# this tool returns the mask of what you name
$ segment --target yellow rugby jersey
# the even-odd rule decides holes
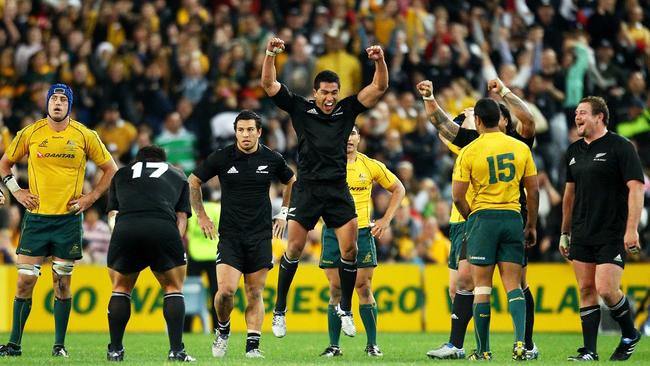
[[[474,189],[475,195],[469,203],[472,213],[484,209],[506,209],[520,212],[519,191],[520,181],[525,177],[533,176],[537,174],[536,168],[530,150],[526,144],[500,132],[482,133],[478,138],[461,150],[454,169],[453,180],[470,183],[470,187]]]
[[[28,154],[29,191],[39,197],[40,205],[33,213],[41,214],[56,215],[69,213],[68,201],[81,197],[87,159],[92,160],[98,166],[107,163],[112,157],[96,133],[77,121],[71,120],[68,126],[63,131],[57,132],[50,128],[46,119],[41,119],[19,131],[6,151],[9,160],[15,163]]]
[[[388,189],[396,182],[397,178],[393,173],[388,170],[384,164],[361,153],[357,152],[357,156],[354,163],[347,162],[347,182],[355,203],[355,207],[358,217],[358,228],[364,228],[369,227],[370,222],[371,200],[371,195],[373,182],[379,183],[383,188]]]
[[[467,220],[463,217],[460,213],[452,201],[452,205],[450,216],[449,223],[461,223]],[[447,142],[447,146],[452,153],[459,155],[461,149],[457,146],[445,140]],[[474,191],[472,186],[470,185],[468,188],[466,195],[467,202],[472,202],[474,195]],[[458,160],[457,158],[454,164],[454,170]]]

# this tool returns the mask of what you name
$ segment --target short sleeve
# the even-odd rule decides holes
[[[523,177],[528,177],[537,175],[537,171],[531,151],[528,149],[526,149],[526,159],[524,173]]]
[[[110,161],[112,157],[102,141],[100,139],[98,135],[95,131],[89,130],[90,135],[88,141],[86,148],[86,154],[90,160],[92,160],[98,167]]]
[[[453,181],[470,182],[471,164],[471,156],[470,158],[471,153],[466,149],[461,149],[460,153],[454,166],[453,173]]]
[[[119,203],[117,197],[116,186],[116,182],[118,175],[119,172],[113,176],[109,189],[107,203],[106,208],[106,212],[109,212],[115,210],[119,211]]]
[[[625,140],[620,144],[619,153],[619,157],[618,155],[620,173],[626,183],[627,182],[633,180],[644,182],[644,179],[642,167],[640,159],[632,144],[629,141]]]
[[[187,181],[183,181],[182,186],[181,193],[175,207],[175,212],[183,212],[187,213],[188,218],[192,216],[192,212],[190,202],[189,185]]]
[[[13,162],[17,162],[25,155],[29,154],[29,149],[27,141],[28,139],[26,131],[29,127],[26,127],[18,132],[17,136],[12,140],[9,146],[6,151],[7,156],[9,160]]]
[[[370,165],[374,181],[381,185],[384,189],[388,189],[396,182],[397,178],[393,173],[389,171],[383,163],[374,159],[370,159],[371,163]]]
[[[453,141],[451,141],[452,144],[462,149],[463,148],[479,137],[479,133],[475,130],[468,129],[460,127],[458,132],[456,136]]]
[[[305,100],[301,97],[296,95],[290,91],[286,85],[282,84],[280,90],[272,97],[271,97],[273,101],[278,107],[291,114],[300,101]]]
[[[197,166],[193,173],[197,177],[203,182],[206,182],[215,176],[219,175],[221,163],[220,155],[224,153],[224,150],[219,150],[212,153],[201,163]]]
[[[277,168],[275,174],[278,180],[284,184],[287,184],[294,175],[294,173],[287,163],[285,159],[278,153],[274,151],[274,155],[276,156],[276,164]]]

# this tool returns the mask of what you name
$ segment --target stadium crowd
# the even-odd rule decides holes
[[[130,163],[140,147],[155,143],[167,150],[169,160],[189,174],[210,152],[234,141],[233,119],[241,109],[252,109],[264,116],[263,142],[295,164],[297,140],[287,115],[276,108],[261,88],[260,77],[266,42],[274,34],[286,41],[287,51],[277,56],[278,80],[303,97],[311,95],[313,75],[327,68],[341,77],[341,98],[356,93],[373,78],[373,64],[364,56],[366,47],[377,44],[385,49],[390,75],[390,88],[379,104],[357,120],[362,138],[359,150],[383,162],[403,181],[407,193],[388,232],[377,242],[378,259],[383,262],[446,263],[449,250],[448,230],[453,156],[439,140],[414,87],[420,80],[433,80],[436,97],[453,118],[487,94],[486,81],[497,76],[526,102],[535,116],[537,140],[533,151],[539,172],[540,196],[539,244],[530,253],[530,261],[561,261],[558,246],[565,169],[563,156],[569,143],[577,139],[572,115],[582,96],[597,95],[606,98],[611,112],[609,128],[635,142],[646,173],[650,163],[650,99],[646,82],[650,69],[650,2],[639,0],[527,0],[450,1],[398,0],[211,0],[148,1],[0,0],[0,148],[4,151],[19,129],[43,117],[48,87],[55,82],[67,83],[74,90],[73,118],[96,130],[118,163]],[[84,262],[105,264],[110,232],[105,221],[105,201],[101,200],[84,217]],[[24,207],[14,202],[0,208],[0,262],[13,262]],[[309,233],[305,256],[317,262],[320,252],[320,227]],[[643,214],[641,235],[644,251],[633,260],[648,260],[650,236],[647,211]],[[381,217],[390,197],[380,189],[373,195],[374,217]],[[87,191],[98,181],[98,172],[90,161],[86,179]],[[281,186],[272,191],[274,211],[281,209]],[[209,181],[212,201],[220,198],[218,181]],[[274,241],[274,255],[280,257],[287,243]],[[17,175],[26,187],[27,172],[23,163]],[[650,180],[646,179],[646,194],[650,194]]]

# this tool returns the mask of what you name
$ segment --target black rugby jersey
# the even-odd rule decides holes
[[[271,98],[277,106],[289,113],[298,138],[298,180],[311,182],[326,181],[345,181],[347,173],[346,169],[347,159],[346,145],[357,116],[368,109],[357,100],[357,95],[353,95],[340,100],[331,114],[325,114],[316,106],[315,102],[294,94],[283,84],[280,91]]]
[[[570,183],[575,183],[575,194],[572,218],[571,238],[572,244],[585,245],[618,245],[622,240],[625,232],[628,210],[628,191],[627,182],[633,180],[644,182],[644,178],[640,160],[633,146],[627,139],[611,132],[607,132],[604,136],[588,144],[582,138],[569,146],[566,154],[565,161],[567,174],[566,181]]]
[[[194,170],[193,174],[204,182],[217,175],[221,185],[221,210],[219,226],[219,234],[226,237],[235,235],[240,238],[272,238],[272,211],[269,193],[271,182],[278,180],[286,185],[294,174],[281,155],[260,143],[256,152],[249,154],[244,153],[233,144],[212,153]]]

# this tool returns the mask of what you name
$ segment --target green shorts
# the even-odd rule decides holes
[[[451,243],[451,247],[448,260],[448,268],[454,270],[458,270],[458,264],[461,259],[466,259],[463,255],[461,258],[461,250],[463,242],[464,236],[465,226],[465,222],[460,222],[458,223],[451,223],[449,232]]]
[[[495,264],[499,262],[510,262],[520,264],[524,264],[523,221],[521,216],[518,212],[510,210],[497,210],[485,209],[470,215],[466,223],[467,241],[467,257],[470,263],[477,265],[488,265]]]
[[[377,257],[375,243],[369,228],[363,228],[358,230],[358,237],[357,244],[358,248],[357,259],[357,268],[373,267],[377,267]],[[319,264],[320,268],[338,268],[340,265],[340,251],[338,242],[335,234],[335,230],[330,228],[324,228],[322,236],[322,249]]]
[[[68,214],[64,215],[43,215],[30,213],[26,211],[22,223],[20,242],[16,251],[17,254],[29,256],[52,256],[64,259],[77,260],[82,258],[82,229],[83,215]]]

